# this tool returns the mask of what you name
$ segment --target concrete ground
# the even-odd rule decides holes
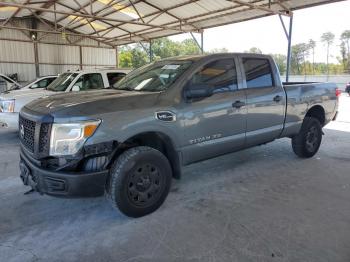
[[[350,261],[350,123],[346,116],[350,111],[341,111],[341,121],[332,123],[324,130],[325,134],[320,151],[314,158],[305,160],[297,158],[292,151],[289,139],[282,139],[266,145],[231,154],[187,167],[181,181],[174,181],[171,192],[163,206],[153,214],[139,219],[127,218],[111,207],[103,197],[92,199],[61,199],[35,194],[23,195],[28,189],[21,184],[18,171],[19,147],[16,134],[8,131],[0,132],[0,261],[148,261],[291,261],[295,262]],[[350,105],[350,98],[342,96],[341,110]]]

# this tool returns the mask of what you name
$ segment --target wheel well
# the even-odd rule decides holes
[[[325,112],[323,107],[319,105],[316,105],[309,109],[306,115],[308,117],[312,117],[317,118],[323,127],[325,123]]]
[[[181,169],[180,160],[178,154],[174,148],[173,144],[168,136],[162,133],[156,132],[145,132],[147,133],[142,133],[134,136],[130,138],[121,144],[118,145],[118,148],[113,158],[113,160],[115,159],[123,152],[127,149],[137,146],[147,146],[158,150],[166,156],[169,161],[172,168],[174,178],[179,179],[181,176]]]

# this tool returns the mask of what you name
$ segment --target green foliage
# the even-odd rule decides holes
[[[281,75],[285,74],[286,72],[286,67],[287,59],[286,55],[278,54],[270,54],[273,58],[279,70]]]
[[[210,54],[223,53],[227,53],[230,51],[226,48],[216,48],[212,49],[210,51],[206,52],[206,54]]]
[[[332,64],[328,63],[330,46],[334,44],[335,36],[332,32],[327,32],[323,33],[320,39],[326,49],[327,59],[327,63],[315,63],[314,60],[315,55],[316,41],[311,39],[306,43],[299,43],[292,46],[291,63],[291,74],[331,74],[350,73],[350,30],[345,30],[339,38],[341,43],[339,52],[340,56],[336,56],[340,64]],[[183,55],[194,55],[202,53],[193,39],[187,39],[180,42],[174,41],[167,38],[161,38],[152,41],[153,60],[157,60],[169,57],[173,57]],[[122,47],[119,52],[119,66],[125,68],[137,68],[145,64],[149,63],[149,45],[145,43],[142,47],[139,43]],[[278,67],[281,74],[286,74],[287,55],[279,54],[271,54],[273,57]],[[206,52],[206,54],[223,53],[229,52],[228,48],[216,48]],[[251,47],[250,49],[244,52],[262,54],[262,51],[257,47]]]
[[[153,60],[157,60],[169,57],[173,57],[183,55],[191,55],[200,54],[201,52],[197,45],[193,39],[187,39],[181,42],[173,41],[167,38],[160,38],[152,41]],[[126,68],[137,68],[149,62],[149,51],[144,50],[149,49],[149,45],[144,45],[145,49],[140,45],[135,43],[134,45],[130,45],[121,49],[119,55],[119,67]]]
[[[262,54],[262,51],[258,48],[256,47],[252,47],[248,50],[243,52],[246,53],[251,53],[258,54]]]

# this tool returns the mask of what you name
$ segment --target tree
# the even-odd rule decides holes
[[[350,45],[349,47],[350,43],[349,44],[350,40],[350,30],[345,30],[341,35],[340,39],[341,39],[342,42],[343,40],[347,48],[347,52],[349,56],[350,54]]]
[[[209,54],[222,53],[227,53],[230,51],[226,48],[216,48],[212,49],[208,52]]]
[[[251,47],[248,51],[245,51],[245,53],[251,53],[258,54],[262,54],[262,52],[259,48],[255,47]]]
[[[344,66],[344,70],[346,70],[346,69],[350,71],[350,34],[350,30],[344,30],[340,37],[341,42],[340,49],[341,47],[342,60]]]
[[[292,46],[292,50],[291,51],[292,55],[291,60],[291,68],[293,73],[299,74],[302,72],[301,67],[304,61],[304,56],[305,58],[304,52],[305,44],[297,44]]]
[[[153,60],[156,60],[164,58],[177,56],[182,55],[189,55],[200,54],[201,51],[193,39],[187,39],[180,42],[173,41],[167,38],[160,38],[152,41]],[[148,50],[145,50],[141,45],[137,44],[132,44],[121,48],[119,54],[119,66],[125,68],[137,68],[149,62],[149,54]],[[145,48],[148,49],[149,45],[145,44]]]
[[[312,51],[312,74],[315,74],[315,69],[314,67],[315,63],[314,59],[315,53],[316,41],[315,41],[312,39],[310,39],[308,43],[309,49],[313,50]]]
[[[322,34],[321,38],[321,42],[322,42],[326,45],[327,51],[327,77],[329,74],[329,50],[331,45],[333,44],[335,36],[332,32],[326,32]]]
[[[131,50],[132,60],[132,64],[133,68],[138,68],[148,63],[149,62],[149,58],[147,53],[143,50],[139,48],[135,48]]]
[[[285,74],[286,72],[286,65],[287,59],[286,55],[278,54],[271,54],[271,55],[273,58],[279,70],[281,75]]]

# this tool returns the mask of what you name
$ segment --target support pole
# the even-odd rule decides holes
[[[38,78],[40,75],[40,69],[39,62],[38,49],[37,32],[33,31],[31,31],[30,34],[30,36],[33,42],[34,52],[34,59],[35,69],[36,77]],[[37,28],[37,22],[35,18],[32,18],[31,23],[31,29],[36,30]]]
[[[203,35],[204,31],[201,31],[201,52],[203,55],[204,51],[204,40]]]
[[[82,46],[79,46],[79,62],[80,70],[84,69],[83,68],[82,63],[83,65],[83,57],[82,50]]]
[[[116,68],[119,68],[119,59],[118,46],[115,47],[116,57]]]
[[[149,49],[150,62],[154,61],[153,60],[153,53],[152,44],[152,40],[150,40]]]
[[[38,78],[40,75],[39,58],[38,57],[38,43],[35,39],[35,41],[33,41],[34,51],[34,57],[35,67],[36,77]]]
[[[203,32],[201,32],[201,43],[200,45],[198,41],[192,32],[190,32],[190,34],[198,47],[203,55]]]
[[[287,60],[286,77],[286,82],[289,82],[289,78],[291,62],[291,46],[292,38],[293,20],[293,14],[291,14],[289,24],[288,42]]]

